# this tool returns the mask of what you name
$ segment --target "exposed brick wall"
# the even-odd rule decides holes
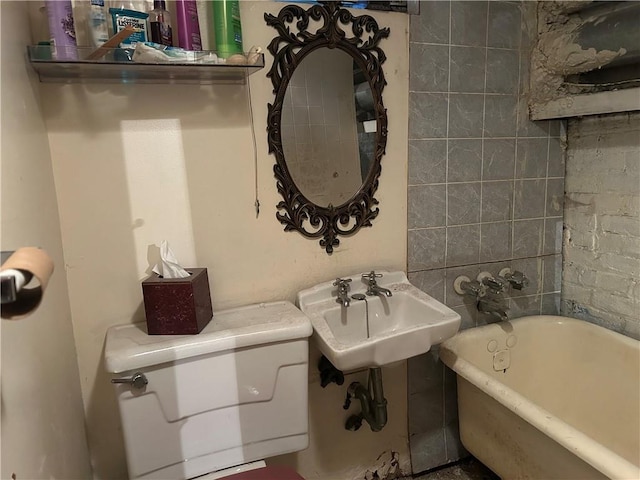
[[[571,120],[569,124],[565,184],[562,301],[563,312],[571,316],[585,319],[635,338],[640,338],[640,112]]]

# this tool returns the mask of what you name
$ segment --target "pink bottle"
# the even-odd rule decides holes
[[[176,7],[176,16],[178,32],[178,46],[186,50],[195,51],[202,51],[202,45],[198,17],[196,0],[176,0],[175,9]]]

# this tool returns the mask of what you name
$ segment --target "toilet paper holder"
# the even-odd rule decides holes
[[[31,272],[22,271],[8,270],[8,271],[0,273],[0,304],[6,304],[14,302],[17,300],[18,293],[23,286],[29,282],[32,276]],[[15,251],[0,251],[0,265],[4,263]]]
[[[27,246],[19,248],[14,251],[2,251],[2,263],[0,267],[0,299],[3,307],[0,312],[2,319],[17,320],[29,315],[39,307],[49,280],[54,270],[54,264],[52,260],[44,250],[38,247]]]
[[[0,303],[3,304],[12,302],[16,300],[18,291],[16,279],[15,275],[9,275],[0,277]],[[2,251],[0,254],[0,263],[4,263],[13,253],[13,251]]]

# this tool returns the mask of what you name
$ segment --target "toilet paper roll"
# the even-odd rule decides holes
[[[15,251],[0,268],[0,272],[10,270],[18,270],[27,277],[34,277],[17,292],[17,297],[15,301],[3,304],[1,310],[1,317],[7,319],[20,319],[30,314],[37,308],[40,303],[50,277],[54,270],[54,266],[53,262],[44,250],[34,247],[24,247]]]

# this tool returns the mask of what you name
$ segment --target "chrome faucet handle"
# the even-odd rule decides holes
[[[518,290],[521,290],[529,285],[529,280],[523,272],[518,271],[514,271],[509,281],[511,283],[512,287]]]
[[[383,277],[383,274],[377,273],[376,274],[373,270],[366,274],[362,274],[362,278],[367,280],[371,284],[375,284],[376,280],[374,279]]]
[[[497,293],[501,293],[509,286],[509,282],[505,279],[499,276],[495,277],[488,272],[481,272],[477,278],[478,282],[479,282],[486,286],[491,290]]]
[[[351,278],[347,279],[337,278],[332,285],[337,287],[336,296],[336,302],[343,305],[345,307],[349,307],[350,301],[348,294],[350,287],[349,283],[353,280]]]
[[[487,293],[487,286],[476,280],[470,280],[469,277],[463,275],[456,278],[454,282],[454,291],[460,295],[472,296],[478,299],[484,297]]]
[[[517,290],[521,290],[529,285],[529,280],[523,272],[517,271],[517,270],[512,272],[508,267],[503,269],[499,273],[499,277],[504,279],[510,283],[511,287]]]

